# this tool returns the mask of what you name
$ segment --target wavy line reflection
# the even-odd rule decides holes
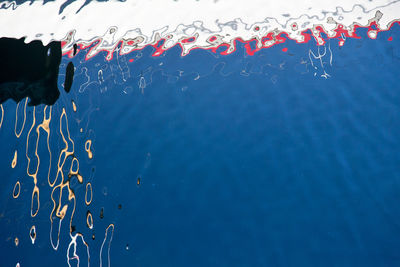
[[[29,231],[29,238],[32,244],[36,244],[38,235],[37,228],[43,229],[46,227],[40,225],[42,214],[49,212],[47,217],[50,223],[49,241],[54,250],[61,248],[66,249],[67,262],[68,266],[79,264],[87,259],[87,265],[90,266],[90,244],[98,241],[94,241],[94,218],[88,209],[93,201],[93,190],[92,186],[93,172],[89,175],[82,175],[82,168],[90,173],[91,168],[86,163],[82,166],[78,156],[87,155],[89,159],[93,159],[93,153],[91,149],[92,139],[75,141],[75,135],[86,135],[89,131],[77,126],[82,119],[77,117],[77,104],[71,100],[72,106],[61,104],[61,100],[53,106],[42,105],[34,107],[27,106],[28,98],[15,105],[15,121],[11,132],[16,140],[24,138],[25,159],[18,157],[18,149],[13,148],[13,157],[11,163],[6,164],[15,172],[20,168],[26,168],[26,178],[15,179],[12,191],[12,198],[23,202],[25,192],[30,192],[30,214],[31,220],[25,222]],[[105,229],[105,239],[101,244],[100,257],[102,252],[105,240],[108,239],[108,255],[114,228],[113,224]],[[3,121],[7,121],[5,111],[11,104],[0,105],[0,129],[3,125]],[[20,238],[15,237],[13,242],[16,247],[21,246]],[[64,226],[63,220],[68,220],[68,227]],[[74,116],[73,120],[69,120],[69,116]],[[84,216],[76,216],[77,212]],[[84,116],[92,112],[87,111]],[[66,236],[69,236],[68,240],[64,240]],[[27,130],[23,131],[26,125]],[[59,244],[66,244],[64,247]]]

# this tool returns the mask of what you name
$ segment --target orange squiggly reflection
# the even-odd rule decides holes
[[[49,160],[48,177],[48,181],[49,183],[52,163],[52,155],[50,147],[50,126],[52,111],[52,107],[45,106],[43,113],[43,121],[39,128],[43,129],[46,132],[47,136],[47,141],[46,139],[47,144],[47,148],[49,153]],[[47,108],[49,111],[48,115],[46,115]]]
[[[63,220],[68,218],[69,224],[69,235],[71,239],[68,246],[67,254],[68,264],[72,260],[79,260],[76,249],[78,245],[81,246],[81,242],[86,247],[88,260],[90,259],[89,246],[82,233],[76,232],[76,227],[73,222],[77,206],[77,197],[70,183],[75,179],[80,184],[85,183],[85,196],[84,200],[86,206],[91,205],[93,198],[93,193],[92,184],[84,179],[80,172],[80,162],[75,153],[75,144],[70,133],[68,116],[65,108],[60,109],[61,112],[57,115],[59,121],[51,123],[53,114],[58,109],[51,106],[44,106],[28,107],[26,98],[25,102],[17,105],[15,119],[14,132],[17,138],[26,133],[25,154],[27,160],[26,171],[27,175],[33,183],[33,187],[31,195],[31,200],[30,213],[32,218],[36,217],[41,209],[42,197],[47,194],[40,194],[43,184],[40,179],[45,177],[47,171],[47,183],[50,188],[50,195],[52,206],[49,216],[50,220],[50,241],[53,249],[57,250],[59,246],[60,242]],[[114,229],[114,225],[109,225],[105,232],[105,238],[102,244],[100,254],[102,254],[104,245],[108,242],[108,262],[110,262],[109,252]],[[57,148],[57,152],[50,145],[51,134],[57,134],[60,138],[60,142],[61,148]],[[94,218],[90,211],[86,211],[86,225],[91,231],[94,227]],[[21,184],[18,180],[14,186],[12,193],[14,199],[19,198],[21,191]],[[90,160],[93,158],[93,153],[91,148],[92,140],[86,140],[84,148]],[[37,237],[36,227],[34,224],[30,229],[29,234],[32,244],[34,244]],[[18,151],[15,150],[14,157],[11,164],[12,169],[17,167]],[[0,105],[1,113],[0,127],[2,126],[4,115],[4,107]],[[52,164],[52,154],[56,153],[57,164]],[[43,151],[49,155],[49,160],[41,158]],[[77,110],[75,103],[72,100],[73,112]],[[41,146],[46,139],[47,150]],[[16,246],[19,242],[19,238],[15,238]],[[94,233],[91,232],[92,239],[94,240]],[[22,107],[18,105],[24,105],[22,114]],[[19,159],[19,165],[23,162]],[[50,131],[51,127],[53,127],[53,132]],[[27,109],[30,110],[27,116]],[[26,124],[27,131],[24,130]],[[47,170],[47,161],[49,165]],[[71,248],[72,254],[69,254]]]
[[[37,164],[36,169],[33,173],[30,173],[30,169],[31,159],[29,156],[29,138],[34,127],[36,123],[36,116],[35,118],[36,107],[33,107],[32,118],[32,124],[29,130],[27,135],[26,148],[26,156],[28,161],[27,168],[27,175],[30,176],[33,180],[34,184],[34,188],[32,193],[31,206],[31,217],[35,217],[36,216],[38,212],[40,207],[39,194],[39,189],[37,185],[37,175],[39,168],[40,163],[40,159],[37,152],[37,148],[39,139],[39,135],[37,138],[35,150],[35,156],[37,160]],[[36,207],[37,207],[33,213],[33,204],[35,200],[36,198]]]
[[[16,168],[15,167],[17,163],[17,151],[16,149],[14,155],[11,165],[12,168]]]
[[[93,194],[92,190],[92,186],[90,182],[89,181],[86,185],[85,196],[85,203],[88,207],[91,204],[93,195],[91,194]],[[88,201],[88,194],[90,191],[90,197]]]
[[[88,154],[88,158],[91,159],[93,158],[93,154],[91,150],[91,145],[92,141],[91,140],[87,140],[85,143],[85,150]]]
[[[71,100],[73,111],[76,112],[77,111],[77,107],[74,101],[72,100]]]
[[[39,188],[37,185],[37,176],[39,171],[40,163],[40,158],[38,154],[38,149],[40,137],[41,129],[47,134],[47,147],[50,155],[49,160],[48,181],[50,173],[51,165],[51,153],[49,140],[50,136],[50,127],[51,115],[52,107],[45,106],[43,110],[43,119],[41,123],[37,125],[35,131],[36,135],[33,137],[36,137],[35,148],[35,152],[34,152],[37,164],[34,172],[30,173],[31,163],[31,159],[29,156],[29,142],[31,135],[32,131],[36,124],[36,107],[33,107],[32,118],[32,124],[29,130],[27,135],[26,148],[26,156],[28,161],[27,168],[27,172],[28,176],[32,177],[34,184],[34,188],[32,193],[31,206],[31,216],[35,217],[39,211],[40,207],[39,192]],[[49,112],[47,116],[47,109],[49,109]],[[36,202],[36,205],[33,204]]]
[[[15,185],[13,190],[13,194],[12,194],[14,199],[18,198],[20,194],[20,192],[21,186],[19,181],[17,181]]]
[[[62,221],[66,215],[70,204],[63,204],[63,193],[66,188],[68,195],[68,202],[73,201],[69,224],[70,234],[72,234],[72,223],[76,207],[76,197],[74,192],[70,186],[70,182],[73,177],[75,177],[81,185],[83,182],[83,178],[79,172],[79,162],[74,153],[74,143],[70,136],[68,125],[68,118],[64,107],[63,109],[60,118],[59,130],[61,135],[64,146],[59,155],[57,166],[57,171],[56,176],[53,182],[49,182],[49,186],[53,187],[51,194],[51,198],[53,203],[53,208],[50,217],[51,224],[54,224],[54,217],[59,218],[59,229],[57,235],[57,246],[52,246],[56,249],[58,247],[60,226]],[[69,158],[71,158],[71,161],[67,178],[64,175],[63,168]],[[58,184],[55,183],[59,180]]]
[[[87,211],[86,220],[87,226],[89,229],[93,229],[93,217],[90,211]]]

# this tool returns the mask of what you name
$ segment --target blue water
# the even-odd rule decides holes
[[[305,44],[288,43],[258,52],[255,56],[246,56],[241,45],[233,55],[223,56],[198,50],[181,59],[179,48],[173,48],[159,58],[151,57],[152,48],[115,59],[109,64],[101,55],[83,63],[84,52],[72,59],[77,69],[71,94],[63,94],[54,108],[59,115],[63,104],[68,108],[71,136],[76,139],[77,157],[85,158],[84,143],[87,138],[93,139],[94,160],[81,160],[82,174],[93,182],[94,201],[88,209],[94,214],[94,231],[87,229],[85,224],[84,187],[75,183],[80,200],[75,224],[80,232],[87,233],[93,255],[91,265],[99,265],[99,250],[107,225],[114,222],[115,228],[110,250],[111,266],[398,266],[400,262],[400,138],[400,89],[398,81],[400,74],[400,26],[396,25],[390,32],[380,33],[377,40],[368,39],[364,30],[360,30],[361,40],[348,39],[342,48],[333,40],[324,47],[332,49],[322,59],[323,64],[309,55],[310,49],[316,56],[319,48],[312,42]],[[19,148],[23,159],[25,142],[16,139],[13,132],[15,104],[7,101],[5,121],[0,133],[2,142],[0,160],[3,182],[1,189],[0,220],[1,266],[14,266],[19,261],[22,266],[67,266],[65,253],[68,240],[66,223],[59,251],[52,251],[49,242],[49,206],[43,205],[37,218],[29,218],[31,182],[26,176],[26,165],[12,170],[10,165],[14,149]],[[17,200],[12,199],[11,192],[18,177],[27,191]],[[38,230],[37,244],[31,246],[28,233],[33,222]],[[87,86],[83,68],[88,68],[87,76],[97,81]],[[17,248],[7,237],[20,236],[20,244]],[[48,201],[45,177],[42,182],[44,202]],[[123,66],[129,66],[130,76],[123,81]],[[104,82],[98,82],[98,71],[102,67],[104,71]],[[78,113],[71,112],[71,98],[77,103]],[[46,252],[46,262],[36,262]],[[104,219],[98,217],[104,206]],[[97,235],[94,241],[89,238],[93,232]],[[280,50],[288,46],[287,54]],[[321,77],[325,70],[329,77]],[[392,43],[386,40],[393,35]]]

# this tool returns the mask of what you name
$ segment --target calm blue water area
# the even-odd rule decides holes
[[[102,54],[84,63],[82,51],[72,60],[77,68],[74,84],[70,94],[62,93],[61,99],[54,107],[54,117],[60,116],[62,107],[66,106],[72,138],[76,141],[76,152],[84,178],[93,184],[93,202],[87,209],[82,199],[86,187],[75,182],[73,186],[80,198],[74,222],[78,231],[86,234],[91,252],[91,266],[98,266],[100,248],[107,225],[114,222],[115,228],[110,250],[111,266],[398,266],[400,262],[400,123],[400,26],[395,25],[391,31],[380,33],[376,41],[368,39],[365,30],[358,31],[362,39],[347,39],[344,47],[339,47],[335,39],[320,47],[321,61],[309,54],[310,50],[318,57],[318,48],[315,43],[297,44],[291,41],[247,57],[240,43],[235,54],[223,56],[199,50],[181,58],[179,48],[173,48],[158,58],[151,57],[152,48],[118,57],[107,63]],[[63,223],[59,251],[52,251],[49,241],[49,215],[51,204],[46,177],[40,178],[42,208],[37,217],[31,219],[29,214],[32,180],[26,176],[25,141],[14,136],[15,104],[8,101],[5,105],[6,116],[0,135],[2,141],[0,167],[2,171],[0,234],[2,266],[14,266],[19,261],[22,266],[66,266],[66,249],[69,241],[67,222]],[[16,201],[10,194],[17,179],[21,179],[23,193]],[[88,137],[93,140],[94,159],[89,160],[83,146]],[[9,166],[15,149],[20,150],[21,164],[14,170]],[[94,230],[86,228],[86,210],[93,212]],[[34,246],[30,243],[29,230],[33,223],[37,228],[37,239]],[[54,146],[62,147],[60,137],[54,132]],[[77,103],[78,111],[74,113],[70,104],[71,98]],[[21,238],[17,248],[13,242],[15,235]],[[100,208],[104,208],[104,219],[99,218]],[[46,152],[44,141],[38,152]],[[71,59],[63,58],[64,65]]]

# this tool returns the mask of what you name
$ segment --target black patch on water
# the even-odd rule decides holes
[[[69,62],[66,69],[66,76],[64,84],[64,90],[68,93],[69,93],[73,82],[74,72],[74,66],[72,62]]]
[[[101,208],[100,213],[100,219],[103,219],[104,217],[104,208]]]
[[[75,56],[77,52],[77,46],[76,42],[73,46],[73,55]]]
[[[24,41],[25,38],[18,39],[8,38],[0,38],[0,104],[11,98],[15,101],[18,102],[27,97],[31,98],[29,104],[30,106],[42,104],[51,105],[55,103],[60,94],[57,85],[58,74],[62,55],[61,50],[61,43],[54,41],[45,46],[39,41],[33,41],[27,44]]]

